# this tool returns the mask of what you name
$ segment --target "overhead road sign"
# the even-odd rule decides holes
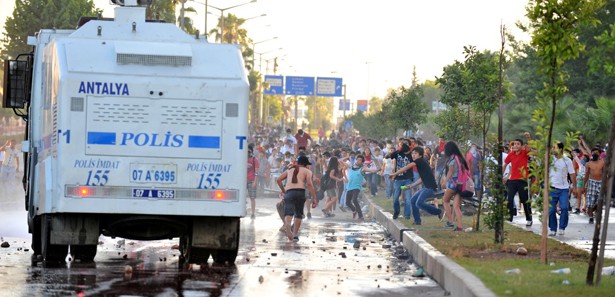
[[[285,95],[314,95],[314,77],[287,76],[286,77],[286,84]]]
[[[339,97],[343,96],[342,93],[343,84],[342,83],[342,78],[318,77],[316,87],[317,85],[316,92],[316,96],[324,96]]]
[[[265,80],[264,80],[267,85],[267,86],[264,91],[264,94],[269,95],[283,95],[284,78],[283,76],[279,76],[265,75]]]

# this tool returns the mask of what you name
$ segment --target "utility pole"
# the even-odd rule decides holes
[[[345,120],[346,116],[346,107],[347,103],[346,94],[346,84],[343,84],[343,117]]]

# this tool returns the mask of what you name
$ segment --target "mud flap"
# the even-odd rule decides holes
[[[237,250],[239,239],[239,218],[219,217],[209,217],[205,218],[195,218],[193,222],[192,247],[215,249]]]

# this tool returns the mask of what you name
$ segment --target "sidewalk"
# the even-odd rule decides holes
[[[570,213],[568,226],[565,231],[565,235],[550,236],[551,238],[571,245],[577,248],[591,252],[595,224],[588,224],[589,217],[585,214],[574,214]],[[607,235],[605,249],[605,257],[611,258],[615,258],[615,208],[610,208],[610,216],[608,224]],[[525,216],[521,214],[517,215],[511,223],[521,228],[526,228],[537,234],[541,234],[542,230],[542,224],[539,218],[539,214],[534,210],[533,219],[533,226],[530,228],[525,227]],[[601,227],[605,228],[606,224]],[[603,219],[604,217],[604,210],[603,212]]]

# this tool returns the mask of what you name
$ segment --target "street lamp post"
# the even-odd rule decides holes
[[[209,7],[219,10],[221,14],[221,23],[220,27],[221,43],[224,43],[224,19],[225,21],[224,15],[224,11],[241,6],[256,2],[258,0],[252,0],[252,1],[236,5],[224,8],[220,8],[213,6],[209,5]]]
[[[242,18],[240,19],[244,21],[243,22],[254,19],[261,17],[264,17],[268,15],[266,14],[262,14],[257,16],[246,18]],[[235,43],[238,43],[238,24],[239,23],[235,22],[234,27],[234,29],[236,33],[234,34],[235,36]]]
[[[346,96],[346,84],[343,84],[343,117],[345,120],[346,116],[346,103],[347,105]]]
[[[257,0],[254,0],[240,4],[224,8],[219,8],[208,4],[208,0],[207,0],[203,3],[193,0],[190,1],[201,4],[205,6],[205,35],[207,35],[208,34],[207,29],[207,21],[208,7],[213,8],[220,11],[221,18],[220,33],[221,39],[221,43],[224,43],[224,11],[234,8],[238,7],[252,3],[257,2]]]
[[[279,37],[275,37],[268,39],[257,42],[254,42],[253,44],[252,51],[253,49],[252,62],[252,66],[254,69],[255,65],[255,46],[258,44],[273,40],[277,39]]]
[[[262,89],[262,83],[261,85],[258,89],[259,93],[258,112],[258,120],[259,118],[261,124],[264,124],[263,111],[263,98],[264,92]],[[261,53],[257,53],[259,54],[259,72],[262,76],[262,55],[279,50],[281,50],[284,48],[280,48],[278,49],[272,50],[265,52]],[[254,66],[254,61],[253,63],[253,68]]]

